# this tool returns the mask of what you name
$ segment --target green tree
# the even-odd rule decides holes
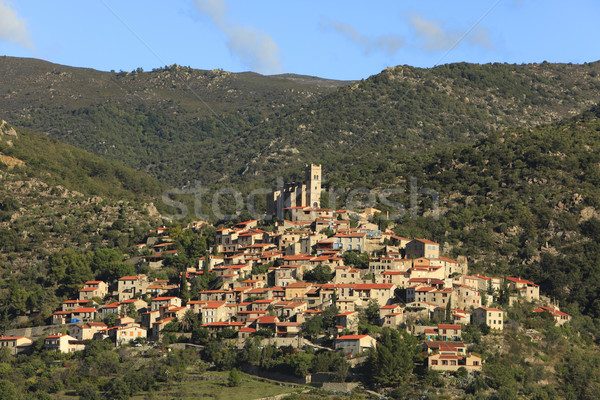
[[[369,261],[369,255],[365,252],[361,253],[357,251],[351,250],[353,251],[346,251],[343,256],[344,264],[346,265],[350,265],[354,267],[363,269],[368,267]]]
[[[13,361],[13,357],[11,353],[11,350],[7,347],[1,347],[0,350],[0,363],[9,363]]]
[[[303,280],[310,282],[316,282],[321,284],[326,283],[330,281],[332,277],[332,273],[331,269],[328,265],[318,264],[315,268],[304,273]]]
[[[97,279],[110,283],[115,281],[123,276],[131,275],[135,275],[136,271],[134,266],[123,262],[123,255],[122,253],[112,249],[99,249],[92,254],[90,265]]]
[[[481,298],[481,302],[482,306],[487,306],[488,304],[487,291],[481,290],[479,290],[479,293]]]
[[[309,373],[314,356],[315,355],[304,352],[299,352],[301,353],[296,353],[291,355],[289,360],[290,366],[292,369],[294,376],[301,378],[307,376]]]
[[[508,285],[508,281],[505,277],[502,281],[501,286],[498,292],[498,303],[503,306],[507,306],[509,303],[510,293]]]
[[[15,400],[23,398],[15,386],[10,380],[6,379],[0,379],[0,400]]]
[[[62,291],[69,296],[74,296],[77,292],[83,283],[94,278],[90,265],[90,260],[86,255],[74,252],[71,248],[52,254],[49,258],[48,264],[49,264],[48,272],[49,283],[54,284],[58,281],[62,286]]]
[[[106,399],[115,400],[126,400],[130,398],[131,394],[131,389],[122,378],[118,378],[107,382],[106,387],[106,391],[104,395]]]
[[[183,302],[185,302],[189,301],[190,297],[190,291],[188,286],[189,286],[186,275],[186,271],[181,272],[181,273],[179,289],[179,297],[185,301]]]
[[[181,318],[179,322],[179,323],[181,327],[184,332],[189,332],[191,331],[193,326],[197,319],[197,315],[193,311],[188,309]]]
[[[377,300],[378,299],[371,299],[368,304],[366,309],[365,310],[365,314],[367,319],[370,324],[373,324],[378,325],[379,323],[379,316],[380,306]]]
[[[492,279],[488,279],[487,287],[487,291],[486,289],[488,295],[493,295],[495,291],[495,290],[492,284]]]
[[[114,313],[108,313],[104,319],[104,323],[109,327],[111,327],[115,326],[117,317],[118,316]]]
[[[240,353],[239,357],[241,363],[246,363],[254,365],[258,365],[260,361],[261,355],[261,351],[259,347],[260,342],[259,338],[254,337],[249,339],[245,341],[244,347]]]
[[[20,315],[25,313],[27,309],[27,301],[28,295],[27,291],[23,288],[17,280],[10,280],[8,287],[9,291],[7,304],[8,304],[12,312]]]
[[[135,304],[131,303],[127,306],[127,310],[126,313],[129,317],[134,318],[134,319],[138,317],[138,312],[136,307]]]
[[[101,400],[102,397],[101,397],[99,392],[95,386],[90,384],[84,383],[79,386],[79,387],[76,392],[79,397],[80,400]]]
[[[339,310],[336,305],[332,305],[328,307],[320,314],[322,318],[323,324],[323,328],[326,330],[334,326],[335,326],[336,317],[339,313]]]
[[[399,385],[409,380],[414,367],[414,358],[417,353],[416,338],[405,331],[400,332],[394,329],[384,328],[376,347],[369,350],[368,361],[367,359],[370,382],[376,387],[386,387]]]
[[[324,234],[329,238],[335,235],[335,233],[332,229],[328,228],[325,228],[320,231],[319,232],[319,233]]]
[[[324,329],[323,317],[320,315],[316,315],[305,321],[302,325],[302,332],[304,337],[310,340],[314,340]]]
[[[232,368],[229,373],[228,380],[228,386],[231,387],[235,387],[240,386],[242,379],[241,373],[235,368]]]
[[[168,255],[163,258],[163,263],[165,267],[171,267],[179,272],[185,272],[189,268],[194,266],[195,262],[194,260],[186,256],[185,254],[178,253],[175,255]]]

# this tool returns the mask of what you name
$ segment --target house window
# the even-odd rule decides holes
[[[436,360],[432,360],[431,363],[433,365],[438,365],[438,361]]]

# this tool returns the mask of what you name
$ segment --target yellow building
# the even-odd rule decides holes
[[[479,307],[473,311],[472,316],[472,324],[480,324],[484,323],[492,329],[494,329],[502,331],[503,329],[504,311],[497,308]]]

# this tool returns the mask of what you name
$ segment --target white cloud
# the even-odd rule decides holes
[[[236,21],[230,20],[227,16],[227,8],[224,0],[195,0],[195,4],[198,10],[203,13],[208,15],[219,29],[227,35],[227,45],[230,51],[240,59],[243,64],[252,70],[265,74],[281,73],[282,69],[278,47],[274,40],[266,33],[258,30],[250,26],[240,26]]]
[[[489,37],[489,32],[488,30],[478,26],[468,35],[467,40],[473,45],[477,45],[487,49],[493,49],[496,48]]]
[[[392,34],[371,38],[362,35],[352,26],[346,23],[323,21],[321,26],[325,29],[330,28],[341,34],[360,47],[366,55],[374,51],[383,51],[390,55],[394,55],[400,48],[404,46],[405,42],[404,38]]]
[[[493,50],[494,46],[489,37],[489,31],[479,26],[473,27],[464,31],[455,30],[447,28],[441,23],[436,21],[428,20],[418,14],[410,13],[407,18],[409,23],[414,30],[417,38],[420,40],[420,47],[426,51],[433,52],[444,50],[449,50],[464,41],[474,46],[477,46]]]
[[[24,20],[18,16],[18,14],[12,9],[7,1],[0,0],[0,40],[8,42],[33,50],[34,46]]]

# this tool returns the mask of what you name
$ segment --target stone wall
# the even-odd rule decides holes
[[[352,391],[359,386],[359,382],[323,382],[322,389],[333,392],[339,392],[348,393]]]
[[[22,336],[34,339],[51,335],[61,333],[63,327],[65,327],[68,325],[49,325],[45,326],[37,326],[33,327],[23,328],[8,330],[3,334],[6,336]]]
[[[303,385],[304,384],[309,384],[311,381],[311,376],[309,375],[303,378],[299,378],[273,371],[267,371],[263,370],[259,367],[254,365],[243,365],[241,368],[242,371],[249,374],[273,380]]]

